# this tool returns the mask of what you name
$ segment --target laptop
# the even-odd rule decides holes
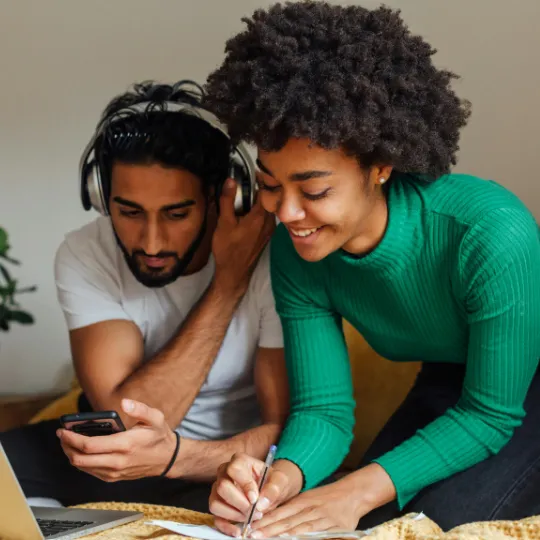
[[[143,517],[143,513],[137,512],[102,510],[38,507],[30,507],[27,501],[1,444],[0,445],[0,539],[5,540],[40,540],[49,539],[68,540],[100,531],[131,522]]]

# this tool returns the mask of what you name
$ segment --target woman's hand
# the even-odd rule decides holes
[[[346,531],[355,529],[361,517],[378,507],[394,499],[396,495],[394,485],[385,470],[377,464],[371,464],[329,485],[307,491],[289,501],[279,508],[272,510],[252,524],[251,538],[263,538],[284,535],[294,535],[318,531]]]
[[[298,493],[302,486],[303,479],[302,474],[296,465],[286,460],[277,460],[268,472],[264,486],[259,494],[259,483],[265,467],[264,462],[244,454],[235,454],[231,461],[220,466],[218,470],[218,476],[213,486],[209,502],[209,510],[215,517],[215,524],[218,529],[231,536],[240,536],[241,528],[236,524],[245,522],[250,512],[252,505],[257,501],[257,509],[254,515],[254,519],[260,519],[264,513],[276,507]]]
[[[261,538],[278,536],[282,534],[292,535],[318,531],[343,531],[354,530],[362,514],[360,501],[351,495],[350,489],[343,480],[332,484],[307,491],[289,501],[282,506],[270,512],[263,518],[252,524],[251,538]]]

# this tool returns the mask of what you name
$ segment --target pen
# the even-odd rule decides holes
[[[259,485],[259,495],[256,500],[251,509],[247,519],[244,524],[242,530],[242,538],[246,538],[246,535],[249,531],[255,510],[260,494],[260,492],[265,482],[268,471],[272,464],[274,460],[277,448],[274,444],[270,448],[265,461],[265,465],[261,479]]]

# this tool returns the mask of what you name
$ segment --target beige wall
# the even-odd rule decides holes
[[[188,76],[201,81],[222,59],[224,40],[241,28],[240,17],[272,2],[262,0],[94,0],[0,0],[0,222],[12,234],[13,255],[25,261],[18,273],[23,283],[39,285],[39,292],[23,298],[24,304],[38,319],[34,327],[16,327],[8,334],[0,334],[0,393],[44,391],[66,387],[70,379],[69,352],[63,318],[56,303],[52,269],[54,252],[65,232],[95,217],[82,211],[78,199],[77,166],[79,156],[106,101],[135,80],[152,78],[170,81]],[[413,31],[426,35],[439,50],[436,62],[463,75],[456,89],[473,102],[473,117],[463,136],[458,169],[498,180],[520,195],[540,219],[540,189],[535,166],[540,147],[538,140],[540,71],[537,67],[540,48],[540,32],[534,31],[540,19],[539,0],[517,0],[511,3],[494,0],[386,0],[387,5],[400,6]],[[362,5],[375,6],[379,2],[367,0]]]

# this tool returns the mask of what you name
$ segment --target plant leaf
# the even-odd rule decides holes
[[[7,232],[2,228],[0,226],[0,255],[4,255],[6,254],[8,249],[9,249]]]
[[[0,330],[7,331],[9,330],[9,324],[7,319],[7,315],[8,309],[4,305],[0,305]]]
[[[21,294],[25,293],[34,292],[37,290],[37,286],[29,286],[31,287],[26,287],[21,289],[17,289],[15,290],[15,294]]]
[[[0,272],[3,276],[5,280],[8,284],[12,281],[12,278],[10,274],[7,269],[2,265],[0,263]]]
[[[21,324],[33,324],[34,320],[33,316],[26,312],[18,310],[8,311],[7,314],[9,320],[17,322]]]
[[[14,298],[16,294],[35,291],[36,287],[34,286],[17,289],[18,280],[13,278],[10,272],[4,265],[0,264],[0,331],[8,331],[10,327],[10,322],[17,322],[21,324],[31,324],[35,321],[32,315],[19,309],[19,305]],[[6,254],[10,248],[8,241],[8,236],[6,231],[0,227],[0,258],[14,264],[20,264],[18,261],[11,258]]]
[[[7,256],[8,255],[4,254],[0,253],[0,258],[5,260],[9,262],[14,265],[19,265],[21,264],[20,261]]]

